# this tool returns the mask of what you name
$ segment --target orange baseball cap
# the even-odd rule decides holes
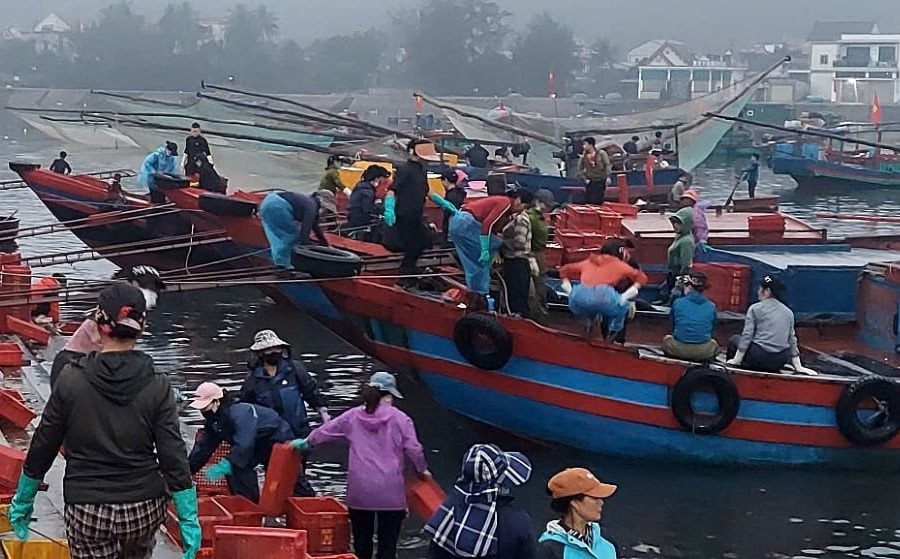
[[[617,491],[617,486],[603,483],[588,470],[583,468],[569,468],[553,476],[548,483],[548,488],[553,499],[569,497],[580,495],[586,495],[594,498],[607,499]]]

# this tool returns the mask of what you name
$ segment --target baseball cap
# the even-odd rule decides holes
[[[146,319],[146,312],[147,304],[143,292],[137,288],[121,281],[101,291],[98,298],[98,307],[99,311],[98,322],[110,326],[123,326],[138,331],[143,330]]]
[[[190,408],[201,410],[210,405],[213,401],[222,399],[224,397],[224,393],[221,387],[214,383],[210,382],[204,382],[198,386],[195,392],[194,398],[189,405]]]
[[[562,471],[551,478],[548,483],[548,489],[554,499],[584,495],[595,498],[606,499],[613,495],[617,489],[617,486],[603,483],[588,470],[583,468],[571,468]]]
[[[388,392],[394,397],[402,399],[403,397],[397,388],[395,376],[387,372],[376,372],[369,378],[369,385],[378,389],[383,392]]]

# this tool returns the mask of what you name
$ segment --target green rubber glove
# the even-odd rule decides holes
[[[394,226],[396,222],[396,216],[395,212],[396,200],[395,196],[389,195],[384,198],[384,210],[383,219],[385,224],[390,227]]]
[[[172,494],[173,502],[176,512],[184,551],[183,559],[195,559],[202,542],[201,527],[199,521],[199,510],[198,499],[195,486]]]
[[[481,250],[479,261],[482,264],[486,264],[490,263],[491,259],[490,250],[490,235],[480,235],[479,239]]]
[[[444,210],[452,215],[456,214],[458,210],[452,203],[437,194],[433,192],[429,194],[429,199],[434,203]]]
[[[40,484],[40,480],[33,479],[23,474],[20,476],[16,492],[10,504],[8,515],[9,521],[16,535],[19,539],[24,540],[28,538],[29,529],[29,525],[32,519],[35,498]]]
[[[227,459],[223,459],[216,464],[205,469],[203,474],[211,481],[218,481],[225,478],[233,473],[232,465]]]
[[[309,451],[311,448],[311,446],[306,438],[302,438],[298,439],[294,439],[289,443],[292,449],[298,452],[304,453]]]

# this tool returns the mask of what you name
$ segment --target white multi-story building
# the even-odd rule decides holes
[[[645,99],[688,100],[720,90],[744,79],[747,70],[746,65],[740,65],[735,62],[733,53],[696,55],[687,50],[682,43],[674,41],[654,41],[641,46],[658,45],[655,51],[637,63],[637,99]]]
[[[810,48],[810,94],[832,102],[853,103],[871,103],[876,95],[882,103],[900,103],[900,34],[881,34],[874,22],[818,22],[809,38]]]

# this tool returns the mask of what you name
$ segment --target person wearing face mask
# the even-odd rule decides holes
[[[226,479],[232,494],[240,495],[258,504],[260,495],[256,465],[267,467],[274,445],[292,441],[293,432],[289,424],[272,409],[262,406],[234,401],[233,396],[214,383],[206,382],[199,385],[189,406],[201,412],[205,421],[202,433],[187,457],[192,475],[203,469],[204,475],[211,481]],[[223,441],[228,442],[231,446],[229,454],[217,463],[203,468]],[[294,491],[302,493],[305,488],[299,479]]]
[[[547,490],[552,499],[550,506],[553,511],[559,515],[559,519],[548,523],[545,531],[538,539],[537,559],[617,559],[617,546],[601,534],[600,522],[602,515],[604,502],[616,492],[618,486],[602,483],[589,471],[583,468],[571,468],[558,473],[549,480]]]
[[[176,169],[178,150],[177,145],[171,141],[167,141],[164,146],[159,148],[150,154],[144,159],[138,178],[138,183],[148,188],[150,201],[154,204],[158,204],[165,203],[167,200],[163,191],[157,187],[155,174],[166,174],[171,175],[175,173]]]
[[[315,380],[308,372],[301,362],[291,359],[290,345],[284,341],[272,330],[263,330],[256,334],[251,348],[255,361],[251,365],[251,371],[246,377],[239,394],[240,401],[273,409],[290,425],[294,438],[306,437],[310,431],[307,405],[318,412],[323,423],[327,423],[330,419],[325,398],[323,397]],[[304,486],[302,496],[313,496],[313,491],[304,478],[301,482]]]
[[[164,520],[169,495],[173,500],[187,559],[193,559],[201,544],[197,494],[191,479],[184,441],[181,437],[177,406],[168,376],[155,370],[151,357],[133,348],[146,325],[146,302],[140,290],[121,281],[100,293],[95,319],[101,338],[101,351],[79,357],[66,366],[50,396],[33,437],[9,512],[9,519],[17,538],[27,538],[38,486],[56,458],[61,446],[65,445],[64,514],[69,552],[73,559],[117,559],[123,557],[151,557],[157,533]]]
[[[347,209],[347,218],[348,226],[352,228],[361,228],[371,226],[377,214],[376,209],[377,191],[380,182],[390,178],[390,173],[383,166],[373,165],[364,170],[360,181],[354,188],[349,197]]]

